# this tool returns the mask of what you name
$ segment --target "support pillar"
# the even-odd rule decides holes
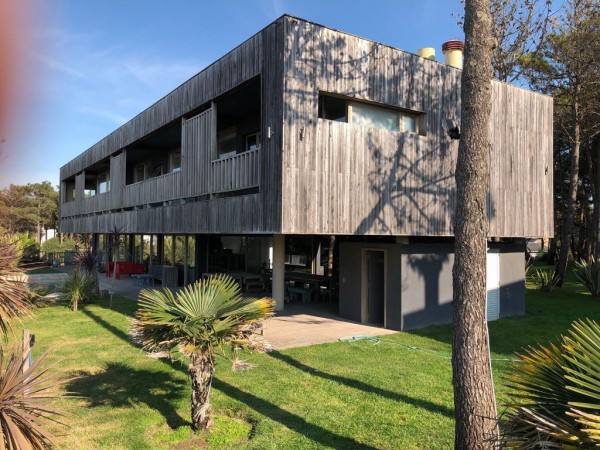
[[[165,264],[164,259],[164,235],[160,234],[158,235],[157,236],[157,253],[158,265],[163,265]]]
[[[195,237],[195,280],[201,279],[202,273],[208,273],[208,235],[197,234]]]
[[[272,296],[276,303],[276,311],[282,311],[284,308],[285,282],[285,235],[279,234],[273,234],[273,256],[272,279]]]

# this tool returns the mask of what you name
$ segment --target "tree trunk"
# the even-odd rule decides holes
[[[600,239],[600,136],[594,139],[592,146],[592,151],[595,157],[595,169],[594,173],[595,181],[595,192],[593,210],[594,210],[593,217],[595,242],[594,253],[596,260],[600,259],[600,243],[598,242]]]
[[[210,405],[209,398],[212,381],[214,373],[214,361],[210,356],[196,355],[193,356],[188,369],[192,384],[191,405],[191,411],[192,427],[195,431],[208,428],[213,423],[208,414]]]
[[[580,128],[578,96],[580,88],[578,84],[575,89],[573,105],[574,131],[574,140],[571,154],[570,169],[570,177],[569,194],[567,198],[566,212],[562,228],[561,238],[561,242],[556,270],[554,275],[557,279],[557,285],[562,286],[563,281],[567,265],[569,251],[571,244],[574,226],[575,208],[577,197],[579,170],[580,146]]]
[[[497,436],[494,392],[489,355],[489,344],[486,319],[486,262],[488,221],[486,200],[489,177],[488,161],[490,148],[488,130],[491,107],[491,64],[492,50],[490,5],[489,0],[467,0],[465,6],[465,24],[466,48],[461,90],[461,133],[455,177],[457,189],[455,221],[455,260],[453,271],[453,354],[452,358],[455,416],[455,449],[474,450],[494,447],[493,439]]]
[[[551,238],[548,246],[548,250],[546,260],[546,264],[550,266],[552,266],[555,264],[555,260],[557,247],[557,238],[555,237]]]

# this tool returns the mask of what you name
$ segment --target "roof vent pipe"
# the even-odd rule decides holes
[[[417,51],[417,55],[421,57],[434,61],[436,60],[435,55],[435,49],[430,47],[426,48],[422,48],[418,50]]]
[[[442,45],[442,51],[445,56],[445,64],[459,69],[463,69],[463,58],[464,44],[461,40],[453,39],[446,42]]]

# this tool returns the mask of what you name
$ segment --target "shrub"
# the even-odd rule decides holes
[[[534,277],[534,281],[539,287],[542,291],[549,292],[556,286],[558,282],[558,278],[554,274],[554,273],[549,271],[537,269],[536,268]]]
[[[52,238],[47,240],[42,243],[41,248],[44,253],[58,252],[62,252],[66,250],[74,250],[76,243],[73,239],[64,239],[62,244],[57,236]]]
[[[39,261],[40,257],[40,246],[34,237],[30,236],[29,233],[20,233],[15,236],[17,246],[21,255],[20,262],[26,263]]]
[[[577,281],[582,284],[591,295],[595,297],[600,297],[600,261],[596,261],[592,256],[591,262],[589,263],[585,261],[575,262],[575,266],[573,270],[574,275]]]
[[[60,298],[65,301],[69,302],[73,311],[77,311],[79,303],[84,302],[92,298],[96,287],[96,280],[92,275],[83,270],[73,270],[70,274],[68,278],[62,286],[60,290],[61,293]]]
[[[504,447],[525,449],[550,448],[597,449],[600,444],[600,325],[592,320],[580,320],[573,323],[566,336],[561,338],[559,342],[536,348],[530,348],[509,366],[506,377],[507,386],[515,390],[512,401],[505,405],[511,409],[502,421],[503,441]]]

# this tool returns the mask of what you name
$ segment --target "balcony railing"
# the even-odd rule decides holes
[[[221,193],[250,188],[259,186],[259,179],[260,175],[259,166],[259,150],[257,149],[212,161],[211,180],[211,193]]]

